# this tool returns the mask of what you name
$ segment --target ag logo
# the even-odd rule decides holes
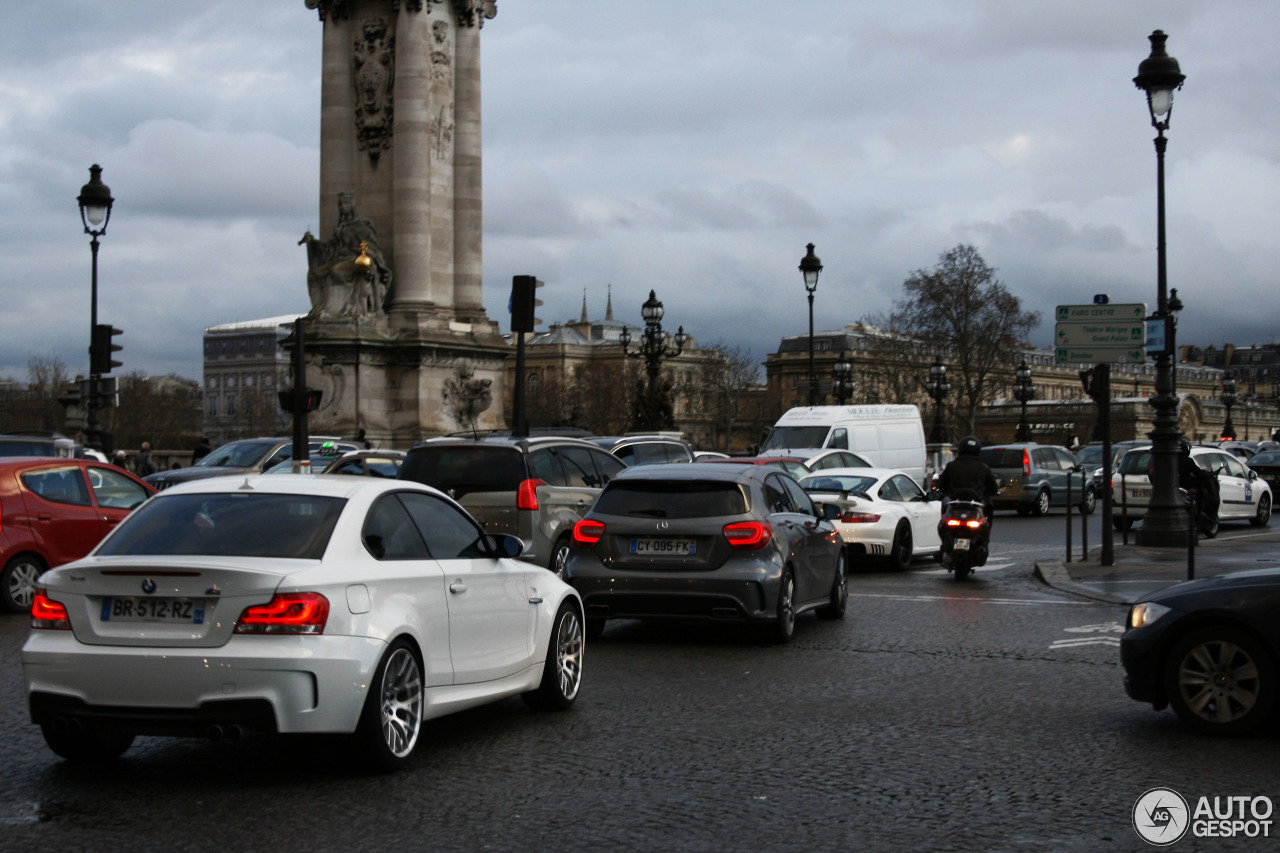
[[[1162,847],[1174,844],[1185,835],[1190,823],[1190,815],[1186,800],[1173,789],[1160,787],[1148,790],[1134,803],[1132,821],[1134,828],[1143,840],[1153,845]]]

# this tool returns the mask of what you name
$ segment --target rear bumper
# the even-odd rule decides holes
[[[140,734],[202,734],[211,725],[230,725],[286,733],[342,733],[355,731],[369,684],[386,645],[381,640],[338,636],[238,636],[219,649],[197,648],[94,646],[80,643],[67,631],[35,631],[22,650],[23,668],[33,723],[76,720],[110,724]]]
[[[778,567],[767,561],[736,559],[710,572],[605,568],[595,557],[576,550],[569,563],[569,582],[582,596],[586,618],[620,618],[739,622],[766,624],[775,621],[781,573]]]

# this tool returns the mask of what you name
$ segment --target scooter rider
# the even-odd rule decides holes
[[[981,444],[977,438],[971,435],[963,438],[957,447],[957,457],[945,466],[938,479],[937,487],[945,500],[961,497],[961,492],[971,493],[971,499],[980,500],[984,505],[988,519],[992,519],[993,507],[992,499],[998,490],[998,485],[988,465],[979,458]]]

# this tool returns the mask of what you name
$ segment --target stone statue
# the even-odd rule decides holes
[[[376,230],[369,218],[355,215],[353,193],[343,192],[338,195],[339,218],[333,234],[326,240],[318,240],[308,230],[299,241],[299,245],[306,245],[308,257],[308,290],[312,305],[308,318],[321,321],[347,319],[373,320],[382,316],[392,277],[392,272],[377,242]]]
[[[449,407],[449,411],[458,426],[464,429],[475,429],[481,413],[488,409],[492,403],[491,379],[474,379],[474,370],[470,364],[465,362],[454,369],[454,376],[444,382],[443,395]]]

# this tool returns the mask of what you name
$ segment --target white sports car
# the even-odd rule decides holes
[[[233,738],[248,730],[284,733],[352,733],[375,767],[393,769],[412,756],[424,720],[516,694],[535,707],[568,709],[580,689],[584,647],[582,604],[577,593],[551,573],[520,560],[518,538],[486,534],[458,504],[434,489],[405,481],[363,477],[238,476],[202,480],[172,487],[140,506],[86,557],[43,574],[32,611],[32,631],[21,654],[31,714],[54,753],[75,760],[116,758],[141,734]]]
[[[908,476],[900,470],[875,468],[837,468],[814,473],[800,479],[800,483],[817,505],[834,507],[832,519],[845,544],[852,564],[858,557],[887,557],[894,569],[907,570],[915,556],[937,554],[941,547],[938,531],[941,503],[930,501],[924,491]]]

